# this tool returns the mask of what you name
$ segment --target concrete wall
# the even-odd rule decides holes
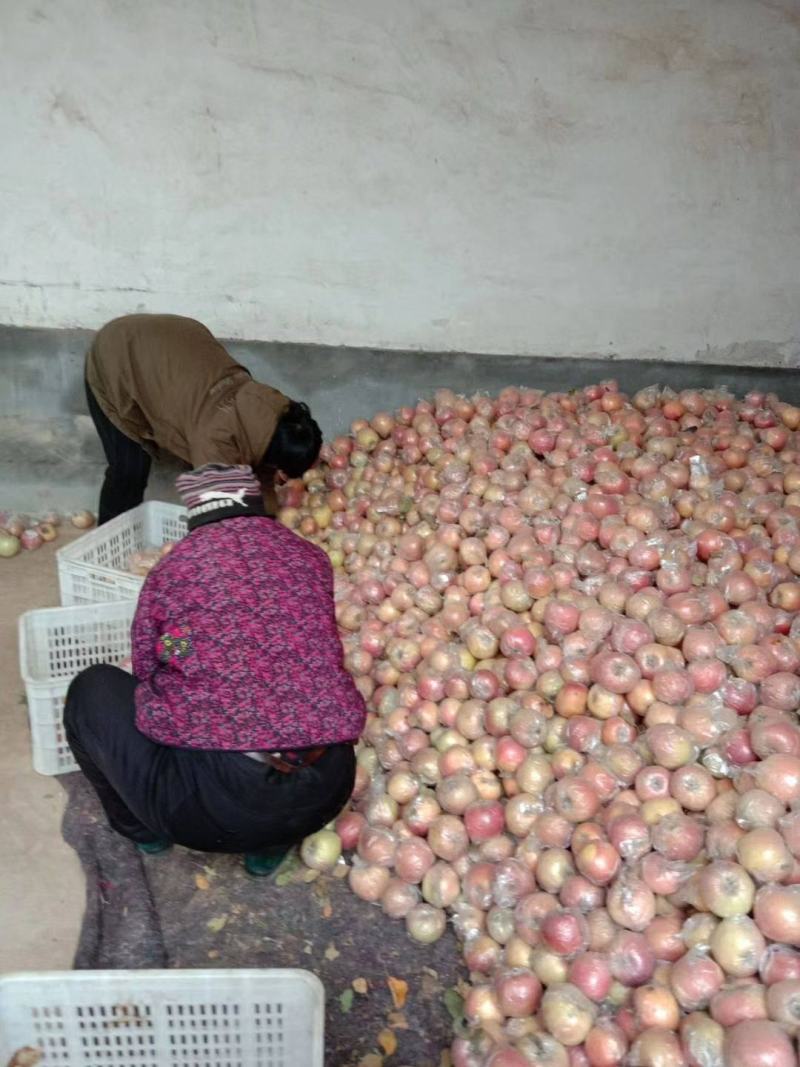
[[[138,309],[193,314],[221,336],[376,347],[515,354],[600,355],[794,366],[800,363],[798,248],[800,244],[800,9],[794,0],[406,0],[16,0],[2,5],[3,55],[0,84],[0,324],[94,328],[112,316]]]

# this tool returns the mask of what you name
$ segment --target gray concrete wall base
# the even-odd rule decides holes
[[[280,343],[230,341],[228,350],[260,380],[268,382],[291,396],[308,402],[327,436],[345,430],[354,418],[412,403],[443,386],[467,393],[480,391],[494,393],[508,385],[525,385],[550,390],[566,390],[613,376],[627,392],[656,382],[678,388],[725,387],[739,394],[755,388],[774,392],[789,402],[800,403],[800,377],[795,369],[695,362],[683,363],[592,358],[570,359],[363,349]],[[103,456],[86,409],[83,385],[83,360],[92,332],[81,330],[0,327],[0,372],[4,384],[0,396],[0,507],[35,511],[50,507],[94,507],[103,467]],[[165,464],[154,470],[148,495],[162,499],[174,499],[173,480],[178,467]]]

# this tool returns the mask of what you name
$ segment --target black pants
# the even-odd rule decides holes
[[[101,490],[98,512],[98,526],[143,502],[152,460],[141,444],[128,437],[113,424],[98,403],[87,382],[85,386],[89,411],[101,441],[108,464]]]
[[[137,843],[148,843],[160,837],[201,852],[251,853],[277,845],[289,846],[325,825],[339,813],[351,795],[355,776],[355,758],[352,744],[332,745],[316,764],[285,774],[242,753],[180,749],[156,744],[138,731],[134,719],[134,693],[138,680],[120,669],[106,664],[89,667],[73,680],[66,699],[64,720],[67,738],[77,762],[96,791],[113,829]]]

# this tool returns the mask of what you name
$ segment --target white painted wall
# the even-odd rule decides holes
[[[800,270],[800,4],[793,0],[60,0],[6,0],[0,9],[0,323],[92,327],[135,308],[198,316],[221,336],[361,345],[521,353],[730,358],[792,364],[800,355]]]

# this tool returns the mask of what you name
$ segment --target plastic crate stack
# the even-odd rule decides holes
[[[163,502],[147,502],[91,531],[57,552],[57,561],[61,607],[29,611],[20,617],[18,626],[21,673],[25,684],[32,738],[33,768],[43,775],[57,775],[77,770],[63,732],[63,706],[69,683],[79,671],[95,663],[118,664],[130,656],[130,627],[144,579],[125,571],[131,553],[181,539],[187,533],[184,508]]]

